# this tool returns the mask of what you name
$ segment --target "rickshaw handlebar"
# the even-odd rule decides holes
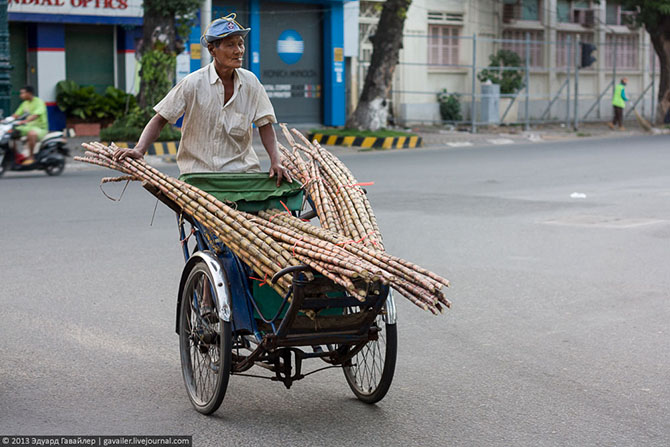
[[[287,267],[283,269],[278,272],[272,277],[271,281],[273,284],[277,282],[281,277],[289,273],[291,273],[299,271],[309,271],[312,269],[308,266],[304,265],[299,265],[297,266],[293,266]]]

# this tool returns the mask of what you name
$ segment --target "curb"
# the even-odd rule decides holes
[[[422,139],[420,136],[404,137],[369,137],[341,136],[316,133],[312,134],[310,133],[307,138],[311,141],[315,140],[320,143],[327,145],[337,145],[349,147],[354,146],[365,148],[378,148],[382,149],[403,148],[414,148],[422,146]]]
[[[170,141],[166,142],[156,142],[147,150],[147,155],[155,155],[159,156],[168,155],[176,155],[179,143],[178,141]],[[137,144],[134,142],[114,142],[120,148],[132,148]]]

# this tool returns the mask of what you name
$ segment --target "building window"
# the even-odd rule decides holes
[[[638,59],[639,47],[637,34],[610,34],[606,34],[605,57],[605,64],[606,68],[614,68],[614,56],[616,52],[616,69],[627,69],[634,70],[638,68]]]
[[[557,0],[557,22],[582,24],[584,26],[594,26],[596,19],[596,1],[578,0]]]
[[[620,5],[608,3],[606,6],[606,24],[611,25],[628,25],[634,23],[637,12],[635,8],[626,8]]]
[[[541,0],[503,0],[503,19],[506,24],[513,20],[540,21]]]
[[[459,43],[460,27],[456,26],[436,25],[429,25],[428,60],[429,65],[458,65],[459,61]]]
[[[503,37],[504,41],[502,45],[503,49],[512,51],[516,53],[525,61],[526,57],[526,34],[530,34],[530,58],[529,65],[535,68],[543,66],[543,60],[542,56],[543,52],[543,32],[538,30],[530,31],[524,30],[508,29],[503,31]]]
[[[590,33],[576,33],[559,31],[557,34],[556,63],[556,68],[559,70],[566,70],[568,65],[568,52],[567,37],[570,36],[570,66],[575,67],[575,41],[578,37],[581,42],[593,43],[595,37]],[[595,66],[593,65],[585,69],[591,69]]]

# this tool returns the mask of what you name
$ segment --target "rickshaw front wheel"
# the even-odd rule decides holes
[[[190,401],[198,412],[208,415],[216,411],[222,403],[228,385],[232,361],[232,340],[231,323],[223,320],[215,314],[203,314],[201,310],[203,306],[216,308],[215,304],[223,297],[216,296],[216,289],[212,287],[213,279],[205,263],[201,261],[195,264],[188,276],[182,291],[179,330],[182,371],[185,384]]]

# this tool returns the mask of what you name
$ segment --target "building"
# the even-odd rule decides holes
[[[50,128],[59,129],[65,126],[64,116],[56,106],[55,86],[60,80],[71,79],[82,85],[91,85],[101,92],[110,85],[135,93],[137,81],[135,49],[142,34],[142,0],[13,0],[9,5],[11,62],[14,67],[11,76],[12,88],[12,107],[19,106],[18,91],[25,84],[34,85],[38,94],[48,105]],[[253,28],[247,38],[246,67],[257,75],[268,91],[280,121],[338,126],[344,124],[346,116],[344,45],[344,0],[294,0],[279,2],[229,0],[205,2],[202,16],[216,18],[236,11],[239,22]],[[188,39],[187,51],[178,56],[177,79],[200,67],[203,52],[200,44],[201,26],[193,26]]]
[[[245,67],[255,73],[264,85],[274,106],[278,120],[282,122],[320,124],[331,126],[343,125],[346,118],[344,47],[344,0],[299,0],[280,2],[269,2],[257,0],[231,0],[227,1],[213,0],[211,4],[211,18],[217,18],[236,11],[239,23],[252,28],[246,40],[247,53],[245,57]],[[200,67],[201,49],[199,41],[201,30],[199,26],[193,28],[188,44],[192,71]]]
[[[141,6],[142,0],[54,0],[50,1],[17,0],[8,3],[10,42],[10,55],[13,68],[11,75],[12,93],[11,103],[13,111],[19,104],[18,92],[21,87],[28,84],[34,87],[38,96],[46,102],[48,109],[50,129],[62,129],[65,125],[65,118],[56,105],[55,85],[61,80],[69,79],[84,85],[92,85],[101,93],[109,84],[123,89],[131,85],[135,72],[135,60],[134,49],[137,41],[141,36],[142,12]]]
[[[652,108],[652,79],[657,83],[660,70],[647,31],[631,26],[634,11],[627,11],[613,2],[574,0],[413,0],[405,24],[403,48],[395,75],[392,95],[393,113],[400,124],[441,122],[436,94],[444,89],[459,96],[466,120],[470,120],[471,104],[479,102],[480,81],[474,76],[489,64],[489,56],[500,49],[512,50],[526,60],[526,45],[529,56],[529,114],[531,120],[561,120],[574,108],[575,41],[594,43],[597,49],[594,54],[597,60],[593,66],[579,71],[579,93],[578,116],[590,119],[604,119],[611,116],[611,81],[625,76],[629,78],[629,88],[634,100],[645,92],[638,106],[649,115]],[[361,0],[358,86],[360,90],[372,47],[367,37],[373,33],[383,0]],[[525,90],[516,100],[519,120],[524,120]],[[570,85],[565,84],[570,72]],[[568,101],[568,88],[572,97]],[[652,78],[654,67],[656,76]]]

